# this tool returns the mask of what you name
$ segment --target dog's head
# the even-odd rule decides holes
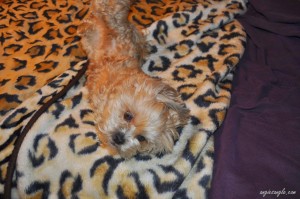
[[[189,111],[180,99],[176,90],[158,80],[155,80],[149,77],[145,79],[144,78],[131,78],[131,82],[123,83],[115,87],[104,93],[105,102],[102,102],[102,108],[95,110],[100,113],[97,119],[97,128],[106,135],[110,143],[117,148],[121,156],[127,158],[139,153],[150,153],[154,154],[171,152],[174,144],[174,140],[178,138],[177,128],[186,124],[189,117]]]

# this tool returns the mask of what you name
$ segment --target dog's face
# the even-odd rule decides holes
[[[121,156],[128,158],[138,153],[153,153],[151,154],[171,152],[174,144],[174,140],[178,138],[177,127],[182,126],[186,123],[189,117],[189,111],[184,107],[183,103],[179,100],[177,92],[172,88],[158,81],[149,79],[149,81],[135,79],[135,83],[122,84],[106,92],[107,96],[104,97],[105,101],[103,104],[102,108],[98,109],[100,115],[97,119],[97,128],[106,135],[109,142],[117,149]]]

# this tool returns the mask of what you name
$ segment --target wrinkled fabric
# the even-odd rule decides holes
[[[245,53],[237,68],[233,83],[231,104],[222,127],[217,132],[215,138],[216,158],[210,199],[252,198],[274,198],[278,196],[270,193],[264,195],[265,191],[281,191],[286,194],[277,198],[300,198],[300,94],[300,1],[288,0],[289,1],[269,0],[263,1],[253,0],[249,2],[247,13],[238,19],[244,27],[247,34],[247,44]],[[296,191],[296,194],[289,194],[289,191]]]

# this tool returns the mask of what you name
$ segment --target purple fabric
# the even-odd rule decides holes
[[[239,18],[248,35],[248,39],[245,53],[236,71],[233,87],[231,104],[222,127],[216,132],[215,137],[216,156],[212,186],[210,193],[210,199],[239,199],[272,198],[300,198],[300,1],[294,0],[251,0],[249,5],[247,13]],[[263,191],[281,191],[287,195],[276,196],[275,192],[262,195]],[[292,195],[287,191],[297,191]]]

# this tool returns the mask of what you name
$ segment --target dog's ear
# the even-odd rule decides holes
[[[181,99],[179,93],[173,88],[172,87],[165,84],[162,87],[162,88],[157,95],[157,100],[164,103],[170,110],[174,121],[176,124],[176,126],[182,126],[186,124],[189,118],[189,109],[186,108],[185,105]]]
[[[167,131],[161,134],[160,140],[158,145],[155,147],[159,148],[159,150],[167,152],[171,152],[173,148],[174,144],[174,140],[177,140],[179,136],[177,129],[177,127],[181,127],[185,125],[188,121],[190,117],[189,114],[190,111],[185,106],[183,102],[180,98],[180,96],[178,92],[173,88],[165,84],[162,84],[162,86],[157,95],[157,100],[165,104],[165,105],[168,109],[169,113],[168,119],[166,124],[167,126]]]

